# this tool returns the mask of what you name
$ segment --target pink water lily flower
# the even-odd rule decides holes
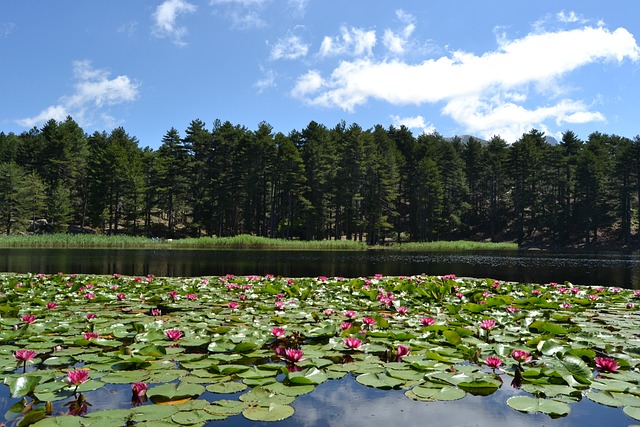
[[[27,362],[32,360],[36,357],[38,353],[33,350],[21,349],[17,350],[14,354],[14,358],[20,362]]]
[[[189,300],[193,300],[192,301],[197,299],[197,295],[195,294],[186,294],[185,297],[186,298]]]
[[[376,322],[373,318],[369,317],[364,317],[362,320],[363,327],[364,326],[368,326],[370,327],[376,324]]]
[[[152,309],[151,314],[154,316],[160,316],[161,314],[161,309],[157,308],[156,309]]]
[[[342,330],[346,330],[352,327],[352,323],[350,322],[345,322],[341,323],[340,327]]]
[[[397,352],[397,359],[399,362],[401,358],[410,354],[410,349],[408,346],[402,345],[398,345]]]
[[[148,388],[147,384],[143,382],[136,382],[131,386],[132,392],[133,394],[139,397],[146,395],[146,392]]]
[[[176,341],[183,337],[183,335],[184,335],[182,331],[177,329],[171,329],[165,331],[165,336],[172,341]]]
[[[238,303],[234,301],[232,301],[227,304],[228,308],[232,309],[232,310],[237,308],[238,307]]]
[[[422,318],[421,321],[420,321],[423,326],[430,326],[434,324],[435,324],[435,319],[434,319],[430,317],[424,317],[426,318]]]
[[[602,357],[596,357],[595,359],[596,367],[600,370],[604,372],[613,372],[619,369],[619,366],[616,360],[612,358]]]
[[[345,316],[350,319],[355,317],[356,316],[356,312],[351,310],[348,310],[344,312],[344,314]]]
[[[289,362],[294,363],[295,363],[301,360],[304,353],[303,351],[304,350],[287,348],[285,351],[285,357]]]
[[[517,349],[512,351],[511,356],[514,360],[520,363],[526,363],[530,361],[531,361],[532,357],[528,352],[521,350],[517,350]]]
[[[67,373],[67,382],[73,385],[78,386],[83,383],[87,381],[89,377],[89,371],[85,369],[80,369],[78,370],[72,370]]]
[[[58,304],[54,302],[47,302],[46,304],[46,308],[50,309],[54,309],[58,307]]]
[[[485,364],[491,368],[493,369],[497,369],[498,368],[502,365],[503,361],[500,357],[494,356],[490,356],[485,359]]]
[[[97,318],[97,315],[93,313],[88,313],[86,316],[87,320],[89,320]]]
[[[275,327],[271,329],[271,332],[274,337],[279,338],[284,337],[286,334],[286,330],[283,328],[279,327]]]
[[[84,338],[87,340],[99,338],[99,334],[95,332],[85,332],[84,334]]]
[[[126,298],[125,294],[121,293],[118,293],[116,296],[116,298],[120,301],[124,301]]]
[[[343,339],[344,345],[350,349],[356,350],[360,348],[363,342],[359,339],[354,337],[348,337],[348,338]]]
[[[494,328],[496,324],[496,321],[492,319],[484,319],[486,320],[482,320],[480,325],[482,329],[489,331],[490,330]]]
[[[23,315],[21,318],[22,322],[26,324],[33,324],[36,320],[36,316],[34,315]]]

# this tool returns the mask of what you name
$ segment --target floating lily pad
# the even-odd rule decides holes
[[[517,396],[507,399],[507,405],[518,412],[533,413],[539,412],[555,417],[568,415],[571,409],[570,406],[564,403],[548,399],[544,399],[525,396]]]
[[[248,419],[254,421],[279,421],[292,416],[295,412],[294,408],[288,405],[272,403],[267,406],[260,406],[250,407],[242,411],[243,416]]]

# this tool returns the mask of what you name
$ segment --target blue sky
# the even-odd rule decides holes
[[[343,119],[347,124],[356,123],[365,128],[405,124],[416,134],[436,132],[446,136],[470,134],[487,139],[498,134],[510,143],[533,127],[559,139],[563,131],[572,130],[583,140],[595,131],[633,138],[640,133],[640,49],[638,45],[640,5],[635,1],[506,1],[260,0],[70,1],[7,0],[0,2],[0,99],[0,131],[19,133],[52,119],[63,120],[70,114],[88,134],[121,126],[143,146],[158,147],[164,134],[173,126],[182,134],[192,120],[202,119],[210,129],[215,118],[255,130],[262,120],[281,133],[302,129],[313,120],[332,128]]]

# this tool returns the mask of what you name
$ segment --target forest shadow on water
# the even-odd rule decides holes
[[[640,253],[598,252],[505,251],[483,252],[411,252],[380,250],[358,251],[281,251],[259,250],[167,250],[145,249],[13,249],[0,249],[0,271],[22,273],[43,273],[110,274],[117,273],[129,275],[179,277],[214,276],[227,274],[244,275],[261,275],[270,274],[286,277],[331,276],[355,277],[379,274],[397,276],[419,274],[439,275],[454,274],[460,277],[472,277],[529,283],[570,282],[575,284],[609,286],[636,289],[640,288]]]

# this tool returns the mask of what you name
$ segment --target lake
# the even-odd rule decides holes
[[[448,252],[419,253],[383,250],[355,251],[279,251],[257,250],[175,250],[133,249],[21,249],[0,249],[0,271],[24,273],[64,273],[147,275],[178,277],[183,276],[212,276],[228,274],[245,275],[261,275],[270,274],[292,277],[315,276],[370,276],[375,274],[398,275],[428,274],[433,275],[455,274],[461,277],[489,277],[497,280],[541,283],[570,281],[575,284],[613,286],[634,289],[640,288],[640,254],[619,252],[563,252],[541,251]]]

